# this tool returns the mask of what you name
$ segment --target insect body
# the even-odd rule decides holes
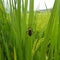
[[[32,28],[29,27],[27,31],[27,33],[30,37],[33,33]]]
[[[31,36],[32,34],[32,30],[28,30],[28,35]]]

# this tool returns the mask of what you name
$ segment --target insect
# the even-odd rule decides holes
[[[30,37],[33,33],[33,31],[31,27],[29,27],[27,31],[27,33]]]

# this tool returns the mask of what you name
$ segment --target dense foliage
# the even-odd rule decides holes
[[[24,0],[7,0],[7,4],[5,5],[9,5],[9,11],[7,11],[5,6],[4,5],[4,0],[0,0],[0,60],[60,60],[60,36],[59,38],[60,34],[60,13],[59,15],[60,11],[60,0],[56,0],[53,8],[52,11],[49,12],[48,10],[45,12],[34,12],[34,0],[30,0],[30,4],[29,11],[28,13],[27,10],[28,0],[25,0],[25,3]],[[21,3],[22,1],[22,5]]]

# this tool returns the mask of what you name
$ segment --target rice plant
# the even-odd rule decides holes
[[[60,40],[60,13],[59,15],[60,11],[60,0],[55,0],[54,6],[51,12],[50,13],[52,14],[49,14],[48,13],[48,10],[47,12],[48,16],[49,15],[49,18],[48,17],[45,24],[44,23],[45,21],[43,23],[43,17],[44,16],[40,15],[42,16],[36,14],[38,13],[34,11],[34,0],[30,0],[29,6],[29,10],[27,13],[28,1],[29,0],[5,0],[8,2],[5,4],[9,6],[7,7],[5,7],[4,4],[4,0],[0,0],[0,60],[60,60],[60,42],[59,44]],[[7,8],[9,7],[9,9],[7,12]],[[38,20],[38,16],[39,17],[39,21]],[[40,17],[42,17],[42,19],[40,19]],[[42,25],[42,23],[44,24],[44,25]],[[40,26],[39,23],[40,21]],[[38,26],[39,24],[39,27]]]

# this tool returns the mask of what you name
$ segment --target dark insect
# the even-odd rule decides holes
[[[30,37],[33,33],[32,28],[29,27],[27,31],[27,33]]]

